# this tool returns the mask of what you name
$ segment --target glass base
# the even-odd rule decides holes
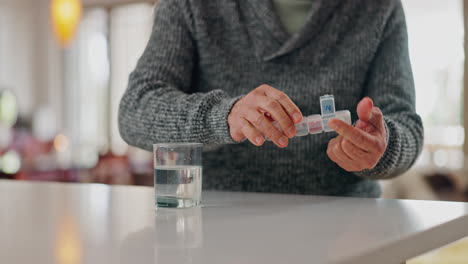
[[[157,207],[164,208],[186,208],[197,207],[200,205],[200,201],[196,200],[192,198],[184,198],[165,196],[160,196],[156,197],[156,202],[155,206]]]

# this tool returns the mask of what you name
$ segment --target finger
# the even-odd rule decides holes
[[[254,109],[249,109],[245,112],[244,116],[258,131],[271,140],[279,147],[283,148],[288,145],[288,138],[281,132],[275,127],[273,125],[264,115]]]
[[[327,153],[332,160],[333,161],[337,163],[343,161],[343,159],[341,159],[340,155],[337,155],[337,153],[335,150],[339,144],[340,141],[339,138],[335,138],[330,140],[327,149]]]
[[[295,103],[284,93],[270,86],[266,85],[262,86],[261,87],[262,91],[266,94],[265,95],[279,102],[286,112],[290,117],[293,121],[294,123],[298,123],[302,121],[303,117],[302,113],[301,112]]]
[[[383,118],[383,114],[379,108],[374,106],[372,99],[368,97],[364,97],[359,103],[357,107],[357,111],[359,118],[359,120],[364,121],[364,123],[369,123],[373,125],[377,130],[382,131],[385,129],[384,121]]]
[[[372,124],[378,131],[383,132],[385,131],[385,126],[384,121],[383,114],[379,108],[377,107],[373,107],[373,108],[370,115],[369,120],[368,122]]]
[[[327,154],[330,159],[331,160],[336,163],[338,163],[338,161],[337,157],[333,154],[332,150],[334,146],[335,142],[335,139],[333,139],[329,141],[327,149]]]
[[[377,130],[376,129],[373,125],[367,122],[365,122],[361,120],[357,120],[357,121],[354,126],[357,128],[362,130],[368,133],[372,133]]]
[[[331,152],[337,161],[336,163],[342,168],[347,171],[360,171],[359,167],[355,161],[346,154],[344,152],[341,147],[341,142],[340,138],[337,138],[335,143],[331,145]]]
[[[232,138],[235,142],[241,142],[245,137],[243,133],[242,132],[242,128],[233,129],[235,128],[231,129],[230,134]]]
[[[373,108],[373,102],[371,98],[369,97],[365,97],[359,102],[357,108],[357,112],[359,119],[365,122],[368,122],[370,118],[371,112]]]
[[[346,139],[352,142],[357,146],[369,152],[374,152],[378,151],[378,143],[376,138],[369,134],[364,131],[354,127],[342,121],[337,119],[332,119],[334,120],[329,121],[329,125],[333,130]]]
[[[241,124],[242,122],[242,131],[244,135],[250,142],[256,146],[262,146],[265,141],[265,139],[261,133],[247,120],[243,118],[242,118]]]
[[[272,123],[274,120],[271,115],[270,113],[266,112],[263,114],[267,117],[268,121],[269,119]]]
[[[342,143],[342,147],[343,151],[353,158],[355,160],[356,160],[360,167],[360,170],[366,169],[370,169],[374,168],[377,164],[379,160],[378,155],[371,153],[366,152],[361,149],[355,145],[351,142],[345,139]]]
[[[371,159],[372,158],[371,153],[365,151],[346,139],[341,140],[341,147],[344,152],[345,153],[354,160],[359,162],[360,163],[364,163],[364,165],[367,165],[367,161]]]
[[[278,101],[269,97],[263,96],[259,103],[261,108],[269,113],[274,120],[280,125],[281,129],[284,133],[286,135],[291,138],[295,136],[296,132],[296,128],[293,122],[289,116],[285,111]]]
[[[343,138],[341,137],[340,137],[336,139],[336,142],[333,146],[332,151],[335,156],[339,159],[346,162],[350,163],[354,163],[354,159],[346,154],[343,150],[341,146],[341,143]]]

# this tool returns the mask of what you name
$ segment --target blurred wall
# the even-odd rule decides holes
[[[62,100],[58,100],[62,95],[62,52],[54,40],[50,24],[49,13],[49,0],[0,0],[0,89],[5,88],[12,90],[18,97],[20,116],[29,119],[40,106],[49,105],[57,115],[58,127],[62,119]]]

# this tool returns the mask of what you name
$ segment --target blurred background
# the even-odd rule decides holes
[[[0,179],[97,183],[153,186],[152,154],[127,146],[120,137],[117,126],[117,112],[119,101],[126,87],[128,76],[142,53],[151,31],[155,1],[129,0],[0,0]],[[398,198],[457,201],[468,201],[468,145],[464,138],[468,128],[468,117],[464,100],[468,100],[468,79],[464,82],[464,74],[468,69],[464,54],[468,47],[464,31],[468,21],[468,9],[462,0],[402,0],[406,13],[409,32],[410,51],[416,85],[417,110],[423,119],[425,130],[425,148],[416,165],[407,173],[396,179],[382,182],[385,198]],[[412,264],[427,263],[467,263],[468,239],[407,262]],[[105,202],[105,197],[100,197],[95,203]]]
[[[147,42],[151,31],[155,1],[118,0],[0,0],[0,178],[23,180],[104,183],[108,184],[153,185],[151,153],[127,146],[120,137],[117,126],[117,112],[119,101],[126,87],[129,74],[133,69]],[[468,149],[465,145],[464,108],[464,91],[468,86],[464,84],[465,60],[464,24],[468,19],[464,14],[464,0],[403,0],[408,22],[411,56],[416,84],[417,100],[417,110],[424,120],[426,138],[424,152],[412,170],[396,180],[382,182],[385,198],[400,198],[467,201],[468,175],[465,171]]]

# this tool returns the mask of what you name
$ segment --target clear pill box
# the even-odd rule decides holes
[[[351,116],[350,111],[346,110],[341,110],[343,111],[338,111],[332,114],[330,114],[322,116],[323,128],[323,130],[326,132],[330,132],[334,130],[328,126],[328,122],[333,119],[338,119],[350,125],[351,125]]]
[[[295,125],[297,133],[295,135],[299,137],[304,136],[311,134],[318,134],[324,132],[331,132],[334,130],[329,127],[328,122],[333,119],[338,119],[350,125],[351,125],[351,115],[350,111],[346,110],[339,111],[335,111],[335,103],[333,95],[325,95],[320,97],[321,115],[319,114],[304,117],[303,121]],[[278,123],[276,121],[272,124],[277,128],[282,132],[282,131]]]

